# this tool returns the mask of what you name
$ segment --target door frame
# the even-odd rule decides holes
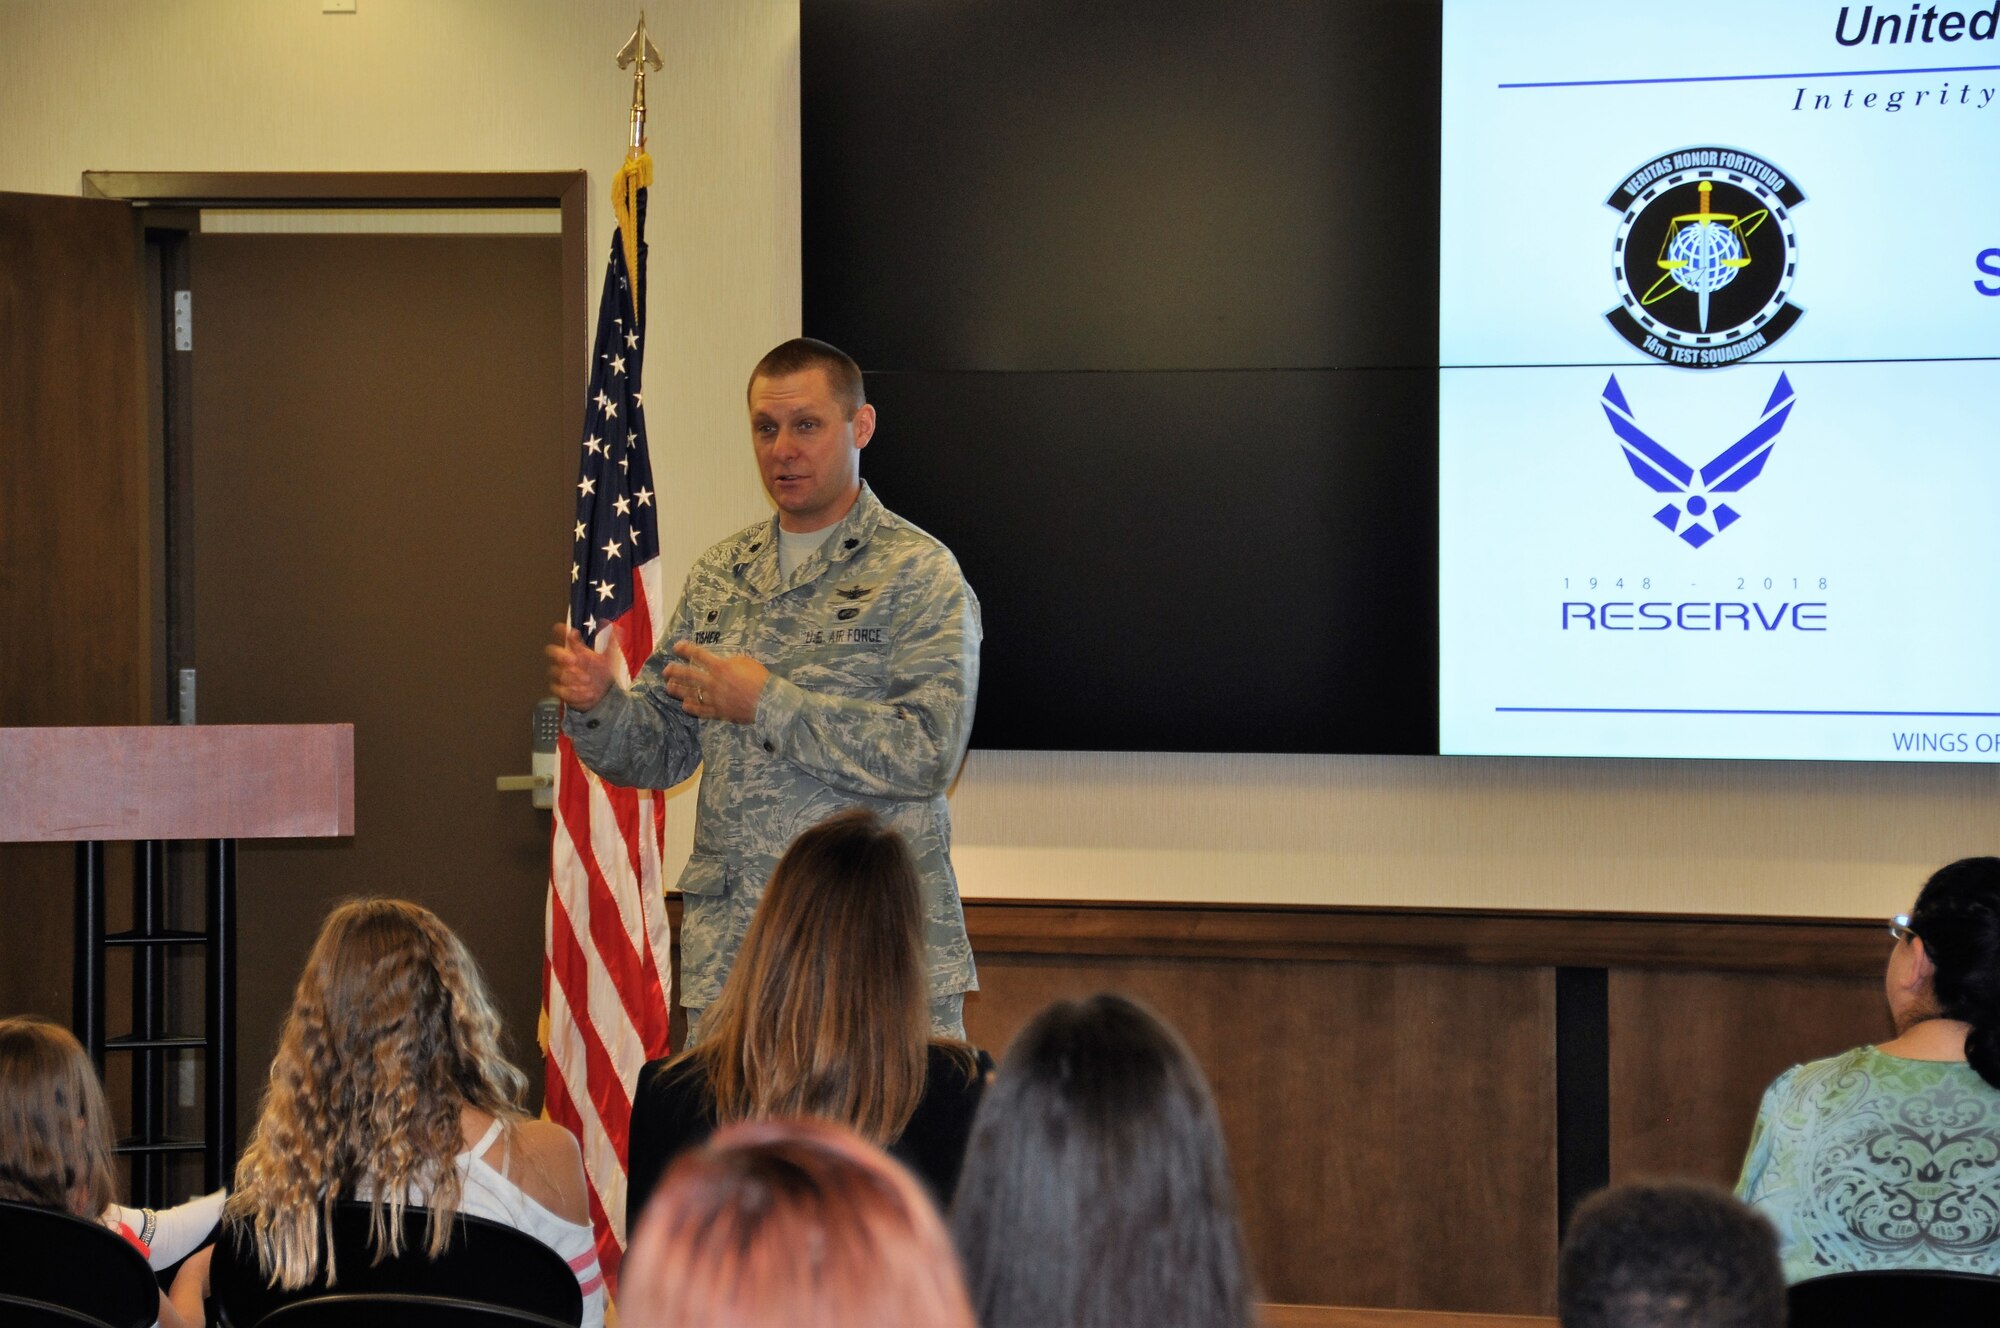
[[[580,422],[585,413],[589,355],[588,172],[578,169],[565,171],[427,172],[183,172],[85,171],[80,179],[82,196],[131,204],[142,234],[200,232],[200,208],[282,208],[334,211],[345,209],[554,207],[560,216],[561,336],[572,366],[562,379],[565,417]],[[147,448],[152,477],[152,543],[157,553],[152,590],[154,625],[150,690],[155,721],[184,722],[169,680],[189,662],[194,631],[191,569],[171,548],[188,519],[186,474],[169,474],[163,461],[177,457],[184,470],[190,426],[191,376],[185,361],[157,350],[168,341],[171,316],[163,289],[184,287],[188,276],[185,244],[173,244],[165,250],[161,292],[142,292],[142,301],[155,300]]]

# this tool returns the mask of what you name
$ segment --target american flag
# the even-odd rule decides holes
[[[614,1289],[623,1243],[630,1095],[643,1062],[667,1054],[671,972],[662,878],[664,793],[607,786],[579,762],[566,735],[559,739],[543,996],[547,1115],[577,1135],[585,1162],[600,1270]],[[652,161],[642,153],[621,167],[612,189],[617,217],[593,349],[574,519],[569,624],[609,657],[618,683],[628,684],[652,651],[662,608],[656,499],[650,469],[641,391],[646,257],[642,228]]]

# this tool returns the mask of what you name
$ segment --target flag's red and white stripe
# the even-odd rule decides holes
[[[664,793],[608,786],[580,763],[565,736],[559,744],[544,987],[547,1115],[575,1133],[582,1147],[601,1272],[615,1289],[623,1244],[631,1088],[644,1061],[666,1054],[671,996],[670,941],[663,896]],[[594,645],[607,646],[619,684],[627,685],[652,649],[653,608],[659,603],[658,558],[638,568],[635,602],[617,621],[602,626]]]

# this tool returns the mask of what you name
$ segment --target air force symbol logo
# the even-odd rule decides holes
[[[1703,369],[1735,364],[1766,349],[1789,331],[1804,311],[1788,299],[1797,266],[1797,242],[1790,211],[1806,200],[1794,182],[1765,159],[1734,149],[1709,146],[1683,149],[1650,160],[1631,173],[1605,202],[1621,214],[1613,245],[1613,278],[1621,302],[1604,316],[1620,337],[1651,358],[1680,367]]]
[[[1712,495],[1737,493],[1762,474],[1795,400],[1787,377],[1781,373],[1756,426],[1701,467],[1699,472],[1640,429],[1614,374],[1602,393],[1602,406],[1633,474],[1656,493],[1682,496],[1680,503],[1670,502],[1653,514],[1657,521],[1696,550],[1741,518],[1727,502],[1713,502]]]

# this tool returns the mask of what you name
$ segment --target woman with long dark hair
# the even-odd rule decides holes
[[[901,837],[870,813],[857,808],[799,834],[776,868],[718,1000],[709,1009],[700,1040],[676,1058],[646,1064],[634,1095],[629,1147],[627,1215],[629,1231],[669,1162],[719,1126],[743,1120],[815,1118],[845,1125],[911,1167],[941,1204],[949,1202],[991,1059],[962,1042],[931,1036],[921,897],[916,863]]]
[[[1130,1000],[1107,994],[1048,1007],[1009,1046],[976,1123],[953,1213],[953,1227],[975,1311],[984,1328],[1250,1328],[1253,1298],[1225,1146],[1207,1084],[1186,1046],[1159,1018]]]
[[[1891,1040],[1789,1069],[1764,1094],[1737,1192],[1777,1226],[1787,1281],[1867,1269],[1943,1269],[2000,1275],[2000,858],[1978,856],[1951,863],[1928,879],[1909,914],[1893,919],[1884,990],[1896,1033]]]

